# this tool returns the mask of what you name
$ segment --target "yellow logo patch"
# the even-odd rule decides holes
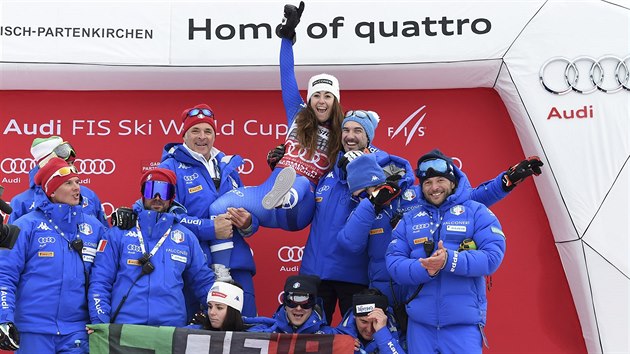
[[[384,229],[382,228],[379,228],[375,229],[371,229],[369,233],[371,235],[381,234],[384,233]]]
[[[54,257],[54,252],[38,252],[38,257]]]
[[[428,239],[427,237],[423,237],[422,238],[414,239],[413,242],[415,245],[423,243],[429,240]]]
[[[127,262],[128,265],[141,266],[141,264],[139,260],[131,259],[127,260]]]
[[[323,197],[316,197],[315,200],[317,203],[321,202],[323,199]]]
[[[190,188],[188,188],[188,192],[192,194],[193,193],[195,193],[201,191],[203,189],[202,185],[200,185]]]

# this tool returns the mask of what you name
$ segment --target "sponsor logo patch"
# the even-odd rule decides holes
[[[46,252],[40,251],[42,252],[38,252],[38,257],[54,257],[54,252]]]
[[[413,242],[415,245],[424,243],[424,242],[428,241],[428,238],[426,237],[421,237],[423,238],[414,239]]]
[[[141,266],[141,264],[139,260],[133,259],[128,259],[127,262],[128,265]]]
[[[202,190],[203,189],[202,185],[199,185],[194,187],[188,188],[188,193],[190,193],[190,194],[198,192]]]
[[[379,228],[375,229],[371,229],[369,233],[371,235],[382,234],[384,233],[384,229],[382,228]]]
[[[467,229],[466,226],[458,225],[447,225],[446,229],[447,231],[458,232],[466,232]]]
[[[187,257],[182,256],[173,254],[171,254],[171,258],[172,260],[184,263],[188,262],[187,261]]]
[[[38,226],[37,229],[43,230],[46,231],[52,230],[45,222],[41,222]]]

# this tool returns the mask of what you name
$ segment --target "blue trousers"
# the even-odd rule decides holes
[[[86,330],[83,330],[65,335],[43,334],[20,332],[20,349],[15,352],[17,354],[40,354],[44,353],[51,354],[59,354],[63,353],[74,354],[89,354],[89,344],[88,335]]]
[[[458,325],[446,326],[438,328],[434,326],[429,326],[415,322],[410,318],[408,323],[407,336],[408,352],[428,354],[432,353],[447,354],[459,354],[463,353],[470,354],[481,354],[483,341],[482,330],[479,325]]]

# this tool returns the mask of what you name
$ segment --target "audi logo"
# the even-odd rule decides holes
[[[2,172],[7,174],[11,173],[16,174],[23,174],[28,173],[31,169],[35,167],[36,164],[34,159],[30,158],[4,158],[0,163],[0,168]]]
[[[296,246],[282,246],[278,251],[278,259],[283,262],[287,263],[288,262],[301,262],[304,250],[304,247]]]
[[[280,293],[279,293],[277,298],[280,305],[281,304],[283,303],[283,299],[284,291],[280,291]]]
[[[254,169],[254,165],[253,161],[247,158],[243,158],[243,164],[239,166],[237,170],[239,174],[247,175],[252,173]]]
[[[39,237],[38,239],[38,243],[43,244],[51,243],[55,243],[56,241],[57,240],[53,237],[48,236],[50,237]]]
[[[599,58],[595,58],[588,56],[580,56],[572,60],[564,57],[554,57],[546,61],[542,66],[539,72],[539,79],[543,87],[549,92],[558,95],[563,95],[573,91],[582,94],[589,94],[598,90],[607,93],[615,93],[624,89],[630,91],[630,74],[629,65],[630,55],[622,58],[612,55],[606,55]]]
[[[195,173],[191,175],[187,175],[183,176],[184,181],[189,182],[190,182],[198,178],[199,178],[199,174],[195,172]]]
[[[127,246],[127,250],[129,251],[136,252],[142,252],[141,247],[138,245],[132,244],[128,244]]]
[[[116,163],[111,159],[78,159],[74,161],[74,165],[77,169],[79,173],[84,174],[97,174],[95,175],[103,174],[107,175],[111,174],[115,171],[116,167]]]
[[[463,164],[462,160],[457,157],[451,157],[454,163],[460,170],[463,169]]]

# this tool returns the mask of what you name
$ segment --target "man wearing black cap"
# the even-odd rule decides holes
[[[335,334],[334,329],[328,326],[323,313],[321,300],[317,296],[317,291],[320,281],[319,277],[308,275],[295,275],[287,278],[284,288],[284,292],[282,298],[282,303],[275,313],[271,318],[258,317],[254,318],[244,318],[246,324],[254,325],[248,331],[254,332],[304,334]]]
[[[386,252],[387,269],[393,280],[399,284],[416,287],[415,295],[406,307],[409,318],[407,330],[407,340],[409,351],[413,353],[437,352],[444,353],[482,353],[482,343],[487,342],[484,334],[487,306],[485,277],[494,273],[502,262],[505,250],[505,238],[498,220],[486,206],[469,199],[470,184],[465,174],[454,165],[451,159],[437,149],[419,158],[416,172],[422,191],[418,209],[404,215],[393,232],[393,238]]]
[[[388,301],[386,296],[377,289],[370,289],[364,290],[357,294],[353,295],[352,309],[347,312],[342,321],[336,328],[338,333],[350,335],[355,338],[355,351],[360,351],[363,353],[392,353],[404,354],[405,352],[399,342],[399,333],[395,324],[394,317],[388,306]]]

